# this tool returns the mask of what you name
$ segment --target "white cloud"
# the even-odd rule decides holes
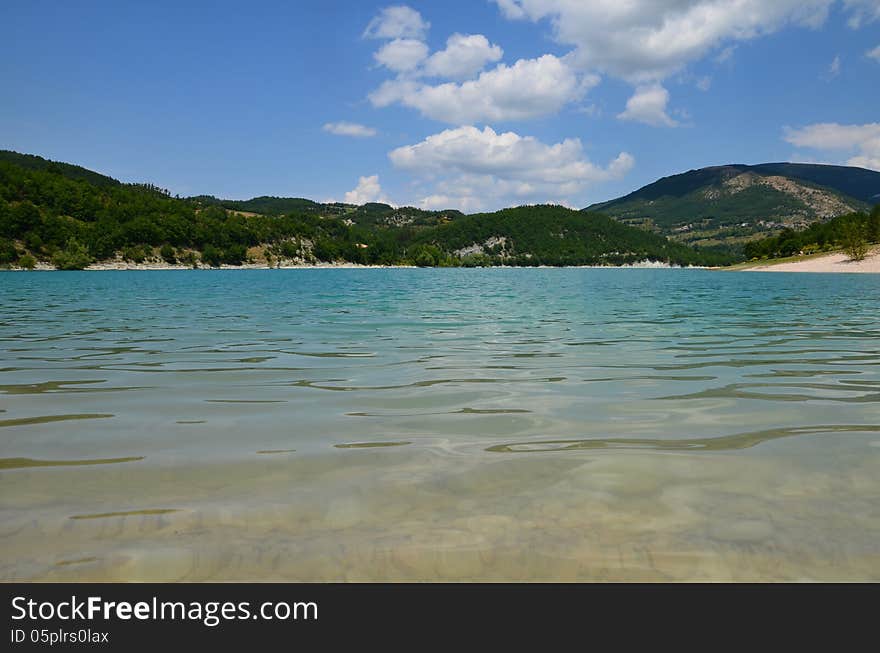
[[[588,184],[622,178],[634,165],[634,158],[624,151],[605,167],[596,166],[584,156],[583,147],[579,139],[568,139],[550,146],[530,136],[521,136],[513,132],[497,133],[489,127],[480,130],[472,126],[464,126],[431,135],[419,143],[398,148],[388,154],[394,165],[434,184],[433,191],[418,201],[421,206],[458,208],[473,210],[514,198],[521,204],[523,198],[571,196],[583,190]]]
[[[849,149],[860,146],[866,142],[880,137],[880,123],[870,123],[862,125],[842,125],[835,123],[816,123],[800,129],[785,128],[785,140],[797,146],[826,150],[833,149]]]
[[[836,77],[840,74],[841,68],[841,56],[837,54],[829,66],[827,73],[826,79],[832,79]]]
[[[422,40],[430,26],[428,22],[424,21],[419,12],[407,6],[399,5],[383,8],[376,17],[371,20],[363,34],[364,38],[389,39],[413,39]]]
[[[412,39],[394,39],[380,48],[374,55],[376,61],[394,72],[403,73],[412,71],[419,67],[428,54],[428,46],[420,40]]]
[[[868,51],[865,53],[867,57],[874,59],[880,63],[880,45],[879,45],[873,49]]]
[[[712,80],[711,76],[702,76],[696,80],[696,85],[699,90],[706,92],[711,88]]]
[[[845,6],[851,13],[848,23],[851,28],[858,29],[864,24],[880,20],[880,3],[876,0],[844,0]]]
[[[513,20],[523,19],[527,17],[527,13],[517,2],[517,0],[494,0],[495,3],[498,4],[499,8],[506,18]]]
[[[456,33],[448,38],[446,48],[431,55],[425,66],[425,71],[427,75],[459,80],[470,78],[482,70],[487,63],[500,61],[503,54],[502,48],[489,42],[483,34],[465,35]]]
[[[478,198],[463,195],[431,194],[418,199],[415,202],[418,207],[427,210],[457,209],[463,212],[468,213],[478,211],[486,207],[484,203]]]
[[[670,93],[660,84],[650,84],[637,87],[632,97],[627,101],[625,110],[617,116],[620,120],[635,121],[654,126],[664,126],[673,127],[679,124],[666,113]]]
[[[842,125],[835,123],[817,123],[798,129],[784,128],[784,140],[796,146],[809,148],[827,152],[832,151],[847,152],[854,155],[845,162],[849,165],[880,170],[880,123],[871,123],[860,125]]]
[[[563,60],[549,54],[535,59],[521,59],[511,66],[500,64],[491,70],[481,73],[477,79],[460,83],[449,82],[437,85],[431,85],[400,78],[387,81],[369,96],[373,106],[382,107],[397,103],[419,110],[426,117],[453,124],[464,124],[482,121],[520,120],[555,113],[568,103],[580,99],[590,87],[598,83],[598,77],[590,75],[581,79]]]
[[[817,28],[824,23],[831,7],[839,0],[672,0],[665,2],[654,0],[509,0],[494,0],[504,16],[510,19],[550,20],[557,41],[574,47],[574,59],[581,68],[607,73],[637,83],[661,80],[690,63],[700,59],[715,49],[722,48],[717,60],[729,59],[734,43],[773,33],[789,24]],[[854,28],[880,19],[880,3],[876,0],[843,0],[843,6],[849,17],[849,25]]]
[[[834,0],[677,0],[666,2],[651,0],[591,0],[496,0],[503,14],[510,19],[550,20],[557,41],[574,47],[574,59],[584,68],[600,71],[638,83],[660,80],[717,48],[772,33],[789,24],[817,27],[823,23]],[[858,5],[876,4],[876,0],[846,0],[851,15],[864,10]]]
[[[728,46],[723,48],[715,58],[715,63],[721,64],[729,62],[732,58],[736,50],[736,46]]]
[[[573,48],[564,60],[579,72],[602,73],[628,81],[636,87],[636,93],[621,116],[660,126],[675,124],[661,103],[668,100],[668,93],[654,86],[690,64],[714,53],[716,62],[722,63],[730,59],[737,43],[771,34],[787,26],[793,25],[815,29],[824,24],[832,7],[841,3],[850,19],[850,26],[855,27],[880,17],[880,2],[874,0],[632,0],[493,0],[506,18],[513,20],[549,21],[556,42]]]
[[[366,203],[375,202],[391,204],[390,200],[383,194],[378,175],[364,176],[359,178],[359,182],[354,190],[345,193],[344,202],[348,204],[362,205]]]
[[[375,136],[377,132],[374,128],[369,127],[356,123],[341,121],[342,122],[328,123],[324,124],[322,129],[327,132],[337,135],[343,136],[362,137],[370,137]]]

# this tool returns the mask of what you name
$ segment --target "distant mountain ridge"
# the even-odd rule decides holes
[[[589,206],[584,210],[599,212],[621,221],[648,227],[665,234],[680,234],[679,238],[702,244],[728,244],[786,227],[801,228],[845,214],[865,210],[880,200],[880,172],[855,167],[790,163],[768,163],[756,165],[736,164],[703,168],[663,178],[620,198]]]
[[[183,199],[151,184],[128,184],[77,166],[13,152],[0,152],[0,267],[31,267],[48,265],[67,270],[81,269],[97,261],[117,266],[152,264],[212,267],[250,263],[269,267],[342,262],[372,265],[460,266],[617,265],[648,261],[679,265],[717,265],[732,261],[730,253],[693,248],[648,231],[627,226],[604,215],[582,212],[556,205],[532,205],[467,216],[456,210],[434,211],[376,203],[360,205],[315,202],[300,198],[259,197],[244,201],[219,199],[208,195]]]
[[[784,235],[846,214],[863,213],[880,197],[880,173],[853,167],[779,163],[717,166],[666,177],[621,198],[576,211],[557,206],[524,206],[468,216],[457,210],[434,211],[376,203],[360,205],[264,195],[247,200],[225,200],[209,195],[181,198],[151,184],[128,184],[85,168],[32,155],[0,150],[0,266],[25,258],[67,266],[95,260],[168,260],[236,265],[248,260],[260,262],[349,262],[375,264],[460,265],[552,265],[617,264],[649,260],[682,264],[723,264],[742,257],[745,248],[759,239]]]

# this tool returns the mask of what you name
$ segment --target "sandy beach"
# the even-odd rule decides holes
[[[744,268],[744,271],[757,272],[801,272],[824,273],[880,273],[880,247],[875,246],[865,259],[861,261],[851,261],[847,255],[839,252],[802,260],[762,265]]]

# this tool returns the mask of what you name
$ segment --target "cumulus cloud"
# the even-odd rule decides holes
[[[844,0],[844,4],[850,12],[850,17],[848,21],[849,26],[854,29],[858,29],[865,24],[880,20],[880,3],[876,0]]]
[[[880,62],[880,44],[878,46],[866,52],[866,56]]]
[[[343,136],[360,137],[362,138],[375,136],[377,132],[374,128],[369,127],[356,123],[341,121],[339,122],[327,123],[323,125],[323,130],[333,134]]]
[[[376,108],[399,104],[418,110],[423,116],[453,124],[462,124],[487,120],[519,120],[554,113],[568,103],[579,99],[600,80],[596,74],[585,74],[570,67],[564,59],[549,54],[533,59],[521,59],[510,65],[500,62],[504,51],[482,34],[453,34],[447,39],[445,48],[430,54],[424,39],[429,25],[417,11],[405,6],[384,8],[370,23],[364,33],[365,37],[388,40],[374,55],[376,62],[396,74],[394,78],[387,80],[368,96]],[[486,65],[498,63],[492,70],[485,70]]]
[[[672,127],[677,126],[678,122],[671,118],[666,111],[669,100],[669,92],[659,84],[637,86],[634,94],[627,101],[625,110],[616,117],[622,120],[639,122],[653,126],[665,126]]]
[[[429,48],[424,42],[414,39],[394,39],[380,48],[374,55],[374,59],[380,64],[395,72],[402,73],[413,71],[419,67],[428,54]]]
[[[465,213],[471,213],[484,209],[486,206],[483,200],[477,197],[459,194],[451,193],[452,194],[439,193],[431,194],[417,199],[415,203],[418,207],[427,210],[457,209]]]
[[[556,40],[574,48],[573,57],[581,66],[640,83],[661,80],[689,63],[700,59],[715,49],[772,33],[788,25],[816,28],[824,23],[831,8],[838,0],[701,0],[676,0],[672,3],[653,0],[594,0],[590,2],[579,0],[495,0],[504,16],[511,19],[550,20]],[[850,17],[850,25],[854,27],[880,18],[880,4],[875,0],[844,0],[844,7]]]
[[[568,103],[580,99],[590,87],[598,83],[598,77],[590,76],[579,79],[577,75],[563,60],[549,54],[535,59],[521,59],[511,66],[500,64],[493,69],[482,73],[475,79],[460,83],[450,82],[432,85],[401,78],[387,81],[369,96],[373,106],[382,107],[397,103],[419,110],[426,117],[453,124],[467,124],[472,122],[519,120],[555,113]]]
[[[784,139],[795,146],[809,148],[826,152],[840,152],[853,154],[845,163],[849,165],[880,170],[880,123],[871,123],[860,125],[843,125],[835,123],[817,123],[799,129],[785,128]]]
[[[364,38],[387,39],[413,39],[422,40],[431,24],[424,20],[419,12],[405,5],[384,7],[378,15],[371,20],[363,34]]]
[[[360,205],[372,202],[391,204],[390,200],[384,195],[380,185],[378,175],[360,177],[356,188],[345,193],[344,202],[350,204]]]
[[[520,202],[525,198],[567,197],[582,191],[587,185],[623,177],[634,166],[634,158],[624,151],[605,167],[595,165],[586,159],[580,139],[568,139],[550,146],[530,136],[522,136],[514,132],[498,133],[488,126],[481,130],[473,126],[462,126],[432,135],[417,144],[399,147],[388,154],[394,166],[435,184],[432,192],[419,200],[420,206],[436,208],[442,206],[467,210],[485,208],[486,204],[502,202],[506,198],[515,198]]]
[[[471,78],[483,69],[486,64],[499,61],[503,55],[502,48],[492,43],[482,34],[466,35],[455,33],[447,39],[446,48],[431,55],[425,66],[425,74],[450,79],[459,80]]]
[[[718,64],[729,60],[737,43],[771,34],[789,25],[817,28],[824,24],[832,7],[842,5],[852,28],[880,19],[880,2],[876,0],[681,0],[660,1],[651,0],[493,0],[506,18],[513,20],[549,21],[556,42],[572,47],[565,60],[578,70],[605,74],[628,81],[638,88],[630,103],[620,116],[660,126],[674,124],[662,107],[652,112],[648,121],[638,117],[659,104],[669,94],[649,85],[659,83],[688,65],[714,53]],[[639,90],[653,88],[650,94]]]

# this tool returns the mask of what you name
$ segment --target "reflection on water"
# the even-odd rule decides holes
[[[64,415],[47,415],[31,417],[25,417],[13,419],[0,420],[0,427],[10,427],[31,425],[46,424],[54,422],[73,420],[86,420],[108,418],[115,417],[111,414],[68,414]]]
[[[629,438],[541,441],[494,445],[487,448],[486,451],[502,453],[607,449],[630,449],[708,451],[732,450],[749,448],[770,440],[794,436],[826,433],[830,434],[850,432],[861,433],[880,431],[880,426],[857,425],[853,426],[837,425],[832,426],[785,428],[710,438],[666,439]]]
[[[412,442],[404,441],[398,442],[373,442],[351,443],[334,445],[336,448],[345,449],[368,448],[383,447],[402,446],[412,444]]]
[[[0,542],[0,580],[880,580],[880,280],[874,275],[736,275],[694,270],[291,270],[0,274]]]
[[[95,514],[77,515],[72,515],[70,519],[82,520],[85,519],[97,519],[132,516],[139,515],[161,515],[178,512],[178,509],[144,509],[142,510],[136,510],[112,512]]]
[[[78,460],[40,460],[28,458],[4,458],[0,459],[0,470],[28,468],[33,467],[77,466],[84,465],[96,465],[122,463],[143,460],[143,457],[125,457],[121,458],[92,459]]]
[[[98,558],[92,557],[87,557],[83,558],[59,561],[55,563],[58,566],[62,566],[94,562],[98,560]]]

